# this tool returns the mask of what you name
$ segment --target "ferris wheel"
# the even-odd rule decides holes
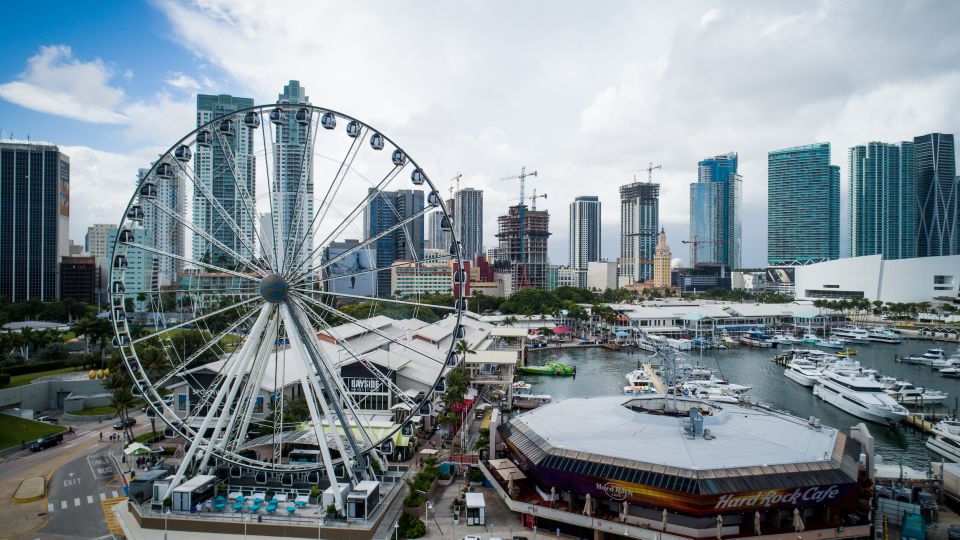
[[[381,132],[350,116],[307,104],[281,103],[230,110],[227,103],[218,113],[199,117],[200,127],[179,140],[138,176],[140,180],[117,228],[109,285],[116,343],[135,388],[153,412],[189,444],[171,489],[192,471],[205,471],[217,463],[276,473],[320,472],[334,484],[372,479],[398,434],[429,401],[454,356],[455,339],[462,336],[463,286],[466,276],[448,212],[437,188],[412,157]],[[459,295],[451,306],[427,303],[417,291],[398,295],[397,274],[412,281],[446,266]],[[453,332],[448,344],[427,346],[373,320],[380,316],[444,324]],[[423,250],[424,219],[429,216],[444,232],[443,249]],[[314,460],[295,459],[290,448],[316,445]],[[398,375],[401,365],[417,365],[418,380]],[[344,375],[345,368],[355,375],[349,382]]]

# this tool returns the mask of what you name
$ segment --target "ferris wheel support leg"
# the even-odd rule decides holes
[[[163,500],[170,496],[174,488],[180,484],[186,471],[200,447],[205,434],[213,417],[217,412],[225,396],[223,392],[219,392],[208,410],[198,431],[199,435],[195,437],[176,472],[174,477],[163,496]],[[261,332],[269,317],[271,305],[264,305],[261,311],[251,333],[256,333],[258,328]],[[235,376],[242,359],[240,354],[229,370],[226,377],[231,378]],[[242,354],[248,347],[249,341],[241,349]]]
[[[230,423],[225,432],[227,434],[221,447],[225,449],[228,443],[233,443],[237,446],[244,442],[254,408],[254,404],[257,398],[256,394],[260,389],[259,381],[263,380],[268,358],[273,346],[272,342],[267,342],[265,337],[264,344],[257,352],[253,368],[251,371],[252,375],[245,388],[245,392],[239,401],[242,411],[242,415],[231,415]],[[273,317],[264,336],[274,336],[280,317]],[[238,417],[242,418],[240,430],[236,432],[236,437],[230,437]]]

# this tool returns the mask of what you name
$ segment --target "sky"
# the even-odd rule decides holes
[[[407,150],[443,190],[462,172],[461,186],[485,190],[484,246],[494,246],[497,215],[519,199],[518,184],[501,178],[518,174],[522,165],[539,173],[526,187],[548,195],[536,203],[551,214],[550,261],[567,264],[568,206],[577,195],[598,195],[602,203],[602,256],[615,261],[619,248],[619,186],[646,177],[649,163],[663,166],[652,177],[661,184],[660,218],[675,257],[688,260],[689,184],[695,181],[698,160],[730,151],[738,152],[744,181],[743,266],[762,267],[766,259],[766,155],[771,150],[817,142],[832,143],[832,162],[841,167],[843,207],[841,254],[846,252],[847,151],[850,146],[871,141],[895,142],[930,132],[957,133],[960,121],[960,1],[672,2],[607,1],[602,3],[481,1],[367,2],[255,2],[240,0],[154,1],[150,2],[44,3],[15,2],[6,8],[0,71],[0,137],[55,142],[72,160],[70,237],[80,243],[90,223],[117,223],[135,187],[136,172],[194,128],[196,93],[227,93],[270,104],[289,79],[300,80],[314,104],[345,112],[383,131]]]

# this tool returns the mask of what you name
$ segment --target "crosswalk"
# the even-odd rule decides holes
[[[48,512],[51,513],[58,511],[62,511],[82,506],[88,504],[92,504],[97,503],[102,504],[108,501],[120,501],[126,499],[116,490],[109,490],[104,492],[100,492],[97,499],[92,495],[86,495],[84,500],[80,497],[75,497],[71,499],[65,499],[57,501],[48,501]]]

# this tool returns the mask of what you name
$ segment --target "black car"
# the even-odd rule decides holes
[[[43,450],[57,445],[63,441],[63,437],[62,433],[58,433],[50,435],[42,437],[34,442],[30,446],[30,450],[35,452]]]
[[[117,420],[113,426],[115,430],[122,430],[127,427],[132,426],[136,424],[136,419],[132,417],[128,417],[126,420],[126,426],[124,424],[123,420]]]

